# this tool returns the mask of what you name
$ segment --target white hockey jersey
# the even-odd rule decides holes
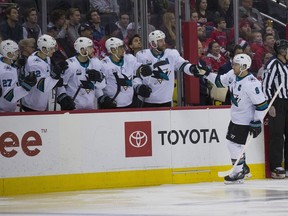
[[[78,89],[80,89],[74,101],[77,110],[84,109],[95,109],[95,102],[94,104],[96,93],[96,89],[100,89],[105,88],[106,83],[104,78],[101,83],[97,82],[91,84],[95,85],[92,87],[94,88],[86,89],[80,87],[82,81],[87,81],[87,77],[86,70],[89,69],[94,69],[102,72],[102,64],[100,60],[96,58],[89,60],[85,63],[80,63],[76,55],[66,60],[68,64],[68,69],[61,75],[63,79],[63,87],[58,88],[58,95],[65,93],[72,98],[74,97]]]
[[[137,70],[141,64],[137,62],[137,59],[133,55],[129,54],[125,54],[122,61],[118,62],[120,63],[113,62],[109,56],[104,58],[102,61],[103,65],[103,72],[105,76],[107,81],[107,85],[103,90],[104,95],[108,96],[114,99],[117,103],[117,107],[124,107],[129,106],[132,102],[134,92],[133,85],[133,78],[135,75]]]
[[[222,87],[224,86],[229,87],[231,99],[232,106],[231,107],[231,121],[236,124],[241,125],[249,125],[251,121],[256,121],[261,120],[259,121],[263,122],[264,114],[265,114],[264,110],[268,107],[266,100],[261,88],[261,84],[250,72],[244,77],[240,78],[234,74],[234,70],[232,69],[227,73],[221,76],[214,73],[210,73],[206,78],[213,83],[218,87]]]
[[[25,76],[27,76],[30,72],[34,72],[37,78],[37,83],[30,91],[28,95],[23,98],[22,103],[25,106],[33,110],[42,111],[46,111],[48,106],[49,96],[50,95],[52,90],[58,81],[50,77],[51,66],[50,68],[51,62],[49,57],[48,57],[44,60],[42,59],[37,55],[38,51],[37,51],[32,54],[32,55],[28,57],[25,67]]]
[[[4,63],[1,58],[0,63],[0,85],[2,89],[2,95],[0,98],[0,112],[4,112],[5,111],[9,112],[13,112],[16,110],[17,106],[17,101],[29,93],[25,89],[20,86],[18,86],[18,79],[17,70],[16,68],[5,63]]]
[[[150,65],[152,70],[153,70],[153,74],[150,76],[138,78],[135,79],[135,85],[144,84],[149,86],[152,90],[150,97],[146,98],[145,102],[158,104],[162,103],[166,103],[172,101],[172,98],[174,89],[175,71],[182,70],[189,75],[193,75],[188,71],[191,64],[181,57],[179,53],[176,49],[166,49],[160,56],[156,56],[152,53],[150,49],[146,49],[141,51],[136,54],[137,61],[143,64]],[[181,68],[184,64],[186,66]],[[139,99],[143,99],[139,97]]]

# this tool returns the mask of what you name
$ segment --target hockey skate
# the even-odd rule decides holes
[[[243,184],[244,182],[245,175],[243,171],[242,171],[238,173],[233,173],[229,175],[224,177],[224,184]]]
[[[244,163],[243,167],[243,171],[245,175],[245,179],[248,179],[252,177],[252,174],[250,173],[250,169],[246,163]]]
[[[276,167],[271,173],[271,178],[276,179],[284,179],[285,177],[286,172],[285,172],[284,168],[280,167]]]

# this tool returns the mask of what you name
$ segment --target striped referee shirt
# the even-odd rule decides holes
[[[278,98],[287,99],[288,99],[288,66],[279,59],[276,57],[272,59],[265,65],[263,76],[263,79],[262,84],[263,92],[267,100],[269,101],[273,98],[274,94],[277,90],[280,84],[283,83],[283,87],[279,93]]]

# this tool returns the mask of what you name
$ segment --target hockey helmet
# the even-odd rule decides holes
[[[111,54],[111,50],[112,48],[119,49],[117,48],[124,45],[124,43],[121,39],[114,37],[109,38],[105,43],[105,46],[109,54],[110,52]]]
[[[50,35],[44,34],[38,38],[37,43],[38,48],[42,51],[43,51],[43,48],[46,48],[48,52],[49,52],[51,48],[56,48],[57,44],[56,40],[52,37]]]
[[[233,59],[233,63],[239,64],[241,69],[242,70],[243,70],[243,66],[246,66],[245,70],[247,70],[251,67],[252,61],[249,55],[245,54],[237,54]]]
[[[76,52],[81,54],[80,50],[83,48],[85,50],[89,47],[93,47],[93,43],[92,40],[86,37],[79,37],[74,43],[74,48],[76,51]]]
[[[9,59],[14,59],[16,55],[18,58],[19,52],[19,47],[17,43],[15,41],[11,40],[7,39],[9,40],[5,40],[1,42],[0,47],[0,53],[5,57]],[[9,57],[8,54],[10,53],[13,55]]]
[[[157,41],[161,39],[165,39],[165,33],[160,30],[154,30],[156,31],[152,31],[149,35],[148,37],[149,43],[154,49],[155,47],[155,45],[153,45],[153,41],[156,45],[157,48]]]
[[[288,41],[283,39],[279,39],[281,40],[277,40],[274,44],[274,49],[276,53],[276,54],[280,54],[281,51],[286,50],[288,49]]]

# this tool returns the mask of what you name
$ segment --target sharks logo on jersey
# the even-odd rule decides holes
[[[230,91],[231,102],[237,107],[238,107],[238,105],[241,100],[241,99],[238,94],[234,94],[233,90]],[[239,87],[241,88],[240,85]]]
[[[169,60],[166,58],[167,59],[156,62],[153,66],[153,72],[152,70],[153,75],[151,77],[155,78],[156,80],[157,78],[158,83],[160,83],[161,84],[163,80],[167,80],[168,81],[169,79],[170,71],[167,70],[169,69],[162,69],[161,66],[164,66],[169,64]]]
[[[116,82],[117,86],[118,86],[122,87],[125,91],[129,88],[127,87],[132,87],[132,76],[130,76],[130,78],[124,74],[122,74],[124,78],[119,78],[118,74],[117,73],[117,72],[112,73],[114,74],[115,78],[117,83]]]

